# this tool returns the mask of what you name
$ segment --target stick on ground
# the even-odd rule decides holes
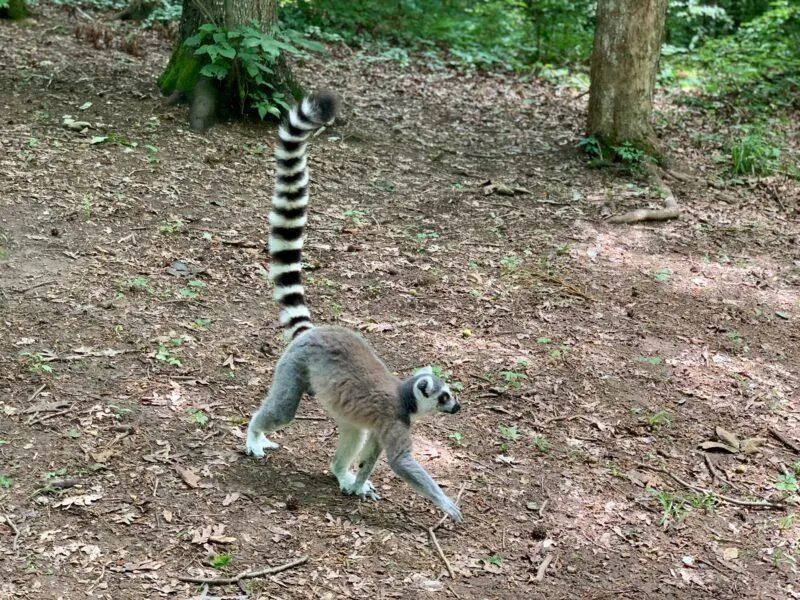
[[[433,526],[428,528],[428,533],[433,546],[444,563],[451,579],[455,579],[455,575],[451,565],[449,562],[442,549],[435,534],[435,530],[441,526],[448,517],[445,515]],[[463,483],[455,500],[456,505],[458,505],[467,483]]]
[[[640,467],[658,472],[668,476],[684,487],[698,493],[707,494],[731,504],[759,509],[778,510],[784,510],[789,507],[785,504],[764,501],[751,501],[738,499],[723,495],[711,490],[694,485],[683,480],[663,468],[650,466],[642,463],[637,463]]]
[[[788,438],[783,434],[774,428],[770,427],[768,430],[771,435],[798,454],[800,454],[800,445],[799,445]]]
[[[206,584],[210,586],[219,585],[235,584],[244,579],[256,578],[274,574],[287,570],[306,563],[310,557],[304,556],[291,562],[279,566],[256,571],[245,571],[233,577],[227,578],[198,578],[181,576],[177,577],[180,581],[191,583]]]
[[[545,576],[548,567],[553,559],[554,554],[547,554],[542,561],[537,569],[537,573],[534,579],[539,582],[543,580]]]

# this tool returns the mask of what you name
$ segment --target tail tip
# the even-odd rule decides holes
[[[325,91],[316,92],[310,95],[307,99],[313,108],[315,119],[323,123],[330,123],[337,115],[341,105],[341,99],[339,95],[332,91],[324,90]]]

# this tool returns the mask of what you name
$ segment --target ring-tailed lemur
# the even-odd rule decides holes
[[[301,282],[301,257],[308,199],[308,172],[306,160],[306,145],[311,134],[333,120],[338,109],[338,97],[330,93],[320,93],[307,97],[289,111],[279,128],[279,142],[275,152],[276,172],[269,233],[270,276],[274,284],[274,297],[280,307],[280,322],[290,343],[276,365],[273,384],[261,406],[251,418],[247,433],[247,452],[260,458],[266,449],[278,448],[266,436],[293,419],[303,392],[314,395],[338,423],[339,441],[330,467],[343,492],[378,500],[379,496],[368,478],[384,448],[392,470],[456,521],[462,518],[460,510],[431,477],[412,457],[411,421],[419,415],[435,411],[453,413],[460,409],[460,404],[445,382],[434,376],[430,366],[402,381],[393,375],[360,334],[341,327],[312,325]],[[357,475],[349,468],[357,456]]]

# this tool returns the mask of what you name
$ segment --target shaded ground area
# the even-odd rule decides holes
[[[282,348],[262,254],[271,184],[273,130],[250,124],[219,125],[202,137],[186,130],[186,107],[166,107],[153,84],[168,55],[169,42],[139,33],[140,59],[76,39],[66,15],[46,10],[36,23],[0,27],[2,131],[0,157],[0,598],[187,598],[201,590],[176,578],[261,569],[308,555],[308,563],[272,577],[246,581],[245,590],[255,598],[451,597],[456,598],[800,598],[797,503],[785,502],[800,469],[800,302],[798,183],[781,177],[735,183],[718,162],[713,123],[664,99],[660,132],[689,178],[672,186],[686,213],[682,220],[654,226],[610,226],[604,215],[657,202],[658,194],[637,180],[589,170],[575,150],[587,99],[576,91],[502,76],[404,69],[338,48],[317,63],[297,66],[308,87],[340,89],[345,98],[344,120],[318,138],[311,148],[312,196],[306,260],[308,295],[315,319],[358,328],[401,376],[429,362],[462,386],[462,412],[418,423],[416,455],[454,497],[463,487],[464,525],[443,524],[436,534],[456,578],[450,579],[426,532],[440,517],[381,463],[373,479],[384,499],[371,503],[341,496],[326,469],[335,445],[335,428],[312,401],[303,402],[300,419],[275,437],[284,447],[261,462],[242,455],[243,433]],[[717,426],[751,442],[732,452],[702,452],[697,445],[716,440]],[[91,125],[84,133],[64,127],[65,114]],[[209,593],[243,594],[233,585]]]

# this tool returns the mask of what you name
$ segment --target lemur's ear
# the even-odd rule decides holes
[[[416,387],[420,390],[425,397],[428,397],[434,387],[432,379],[427,376],[423,376],[425,377],[420,377],[416,383]]]

